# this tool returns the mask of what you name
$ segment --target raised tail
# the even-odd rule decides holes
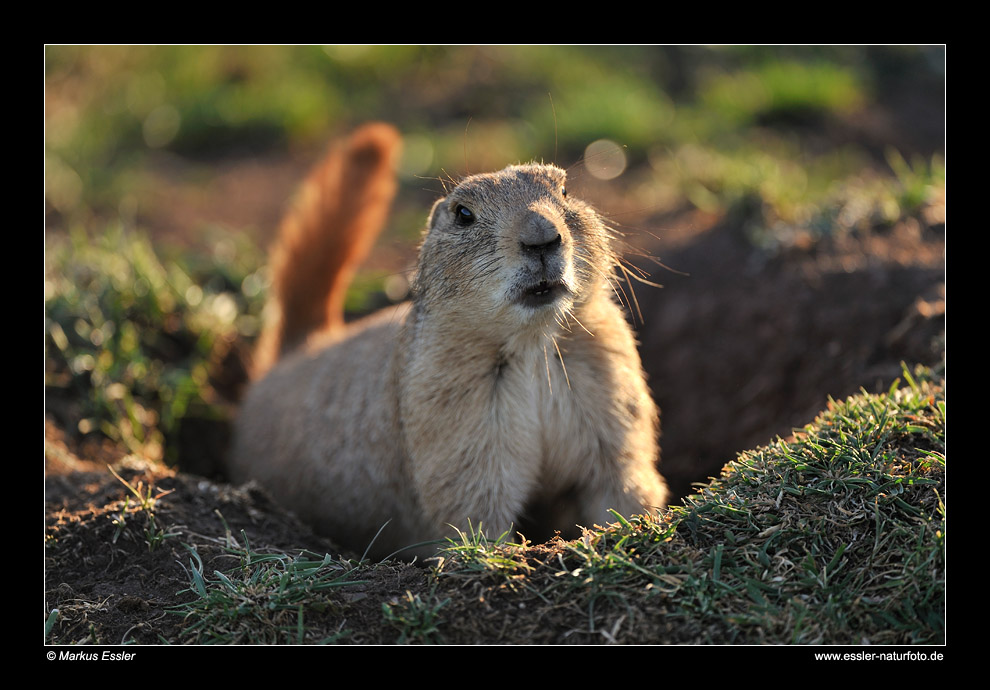
[[[389,124],[373,123],[361,127],[348,138],[335,144],[324,159],[308,176],[293,207],[283,220],[271,255],[272,293],[269,316],[254,356],[252,375],[258,378],[284,355],[303,344],[312,333],[332,331],[343,327],[345,293],[357,268],[367,255],[385,223],[396,189],[394,165],[401,143],[400,134]]]

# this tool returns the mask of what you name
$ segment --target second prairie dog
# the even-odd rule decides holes
[[[521,165],[466,178],[433,206],[423,238],[410,303],[383,311],[350,326],[343,326],[342,291],[379,231],[394,192],[392,164],[400,139],[391,126],[367,125],[334,150],[308,180],[299,206],[286,218],[272,263],[278,314],[258,350],[262,370],[279,360],[249,391],[238,417],[230,470],[234,480],[256,479],[281,503],[342,545],[379,558],[411,545],[452,535],[452,527],[482,526],[491,538],[511,529],[531,538],[613,520],[609,508],[624,515],[654,511],[666,504],[667,488],[657,469],[658,412],[648,389],[632,332],[615,297],[617,256],[611,247],[611,233],[591,207],[566,193],[566,172],[552,165]],[[402,551],[404,557],[435,553],[435,546]]]

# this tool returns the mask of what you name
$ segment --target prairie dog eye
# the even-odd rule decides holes
[[[567,191],[566,187],[562,187],[561,190],[561,192],[562,196],[566,198],[567,196]]]
[[[458,204],[454,209],[455,222],[459,225],[465,227],[471,225],[476,220],[473,212],[465,206]]]

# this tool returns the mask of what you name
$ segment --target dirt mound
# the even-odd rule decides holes
[[[671,233],[648,249],[671,270],[660,269],[644,260],[637,262],[665,287],[636,289],[644,322],[640,330],[644,365],[662,411],[662,469],[677,496],[688,492],[690,483],[713,476],[740,451],[757,446],[811,421],[831,397],[843,398],[864,388],[872,393],[887,389],[902,373],[901,363],[937,366],[944,353],[944,226],[924,227],[912,220],[860,236],[853,234],[831,237],[771,254],[756,249],[738,227],[724,222],[706,226],[704,217],[694,216],[673,221]]]

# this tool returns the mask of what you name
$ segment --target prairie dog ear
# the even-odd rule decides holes
[[[427,226],[431,231],[438,220],[439,215],[438,211],[442,206],[446,199],[446,197],[442,197],[436,201],[431,209]]]

